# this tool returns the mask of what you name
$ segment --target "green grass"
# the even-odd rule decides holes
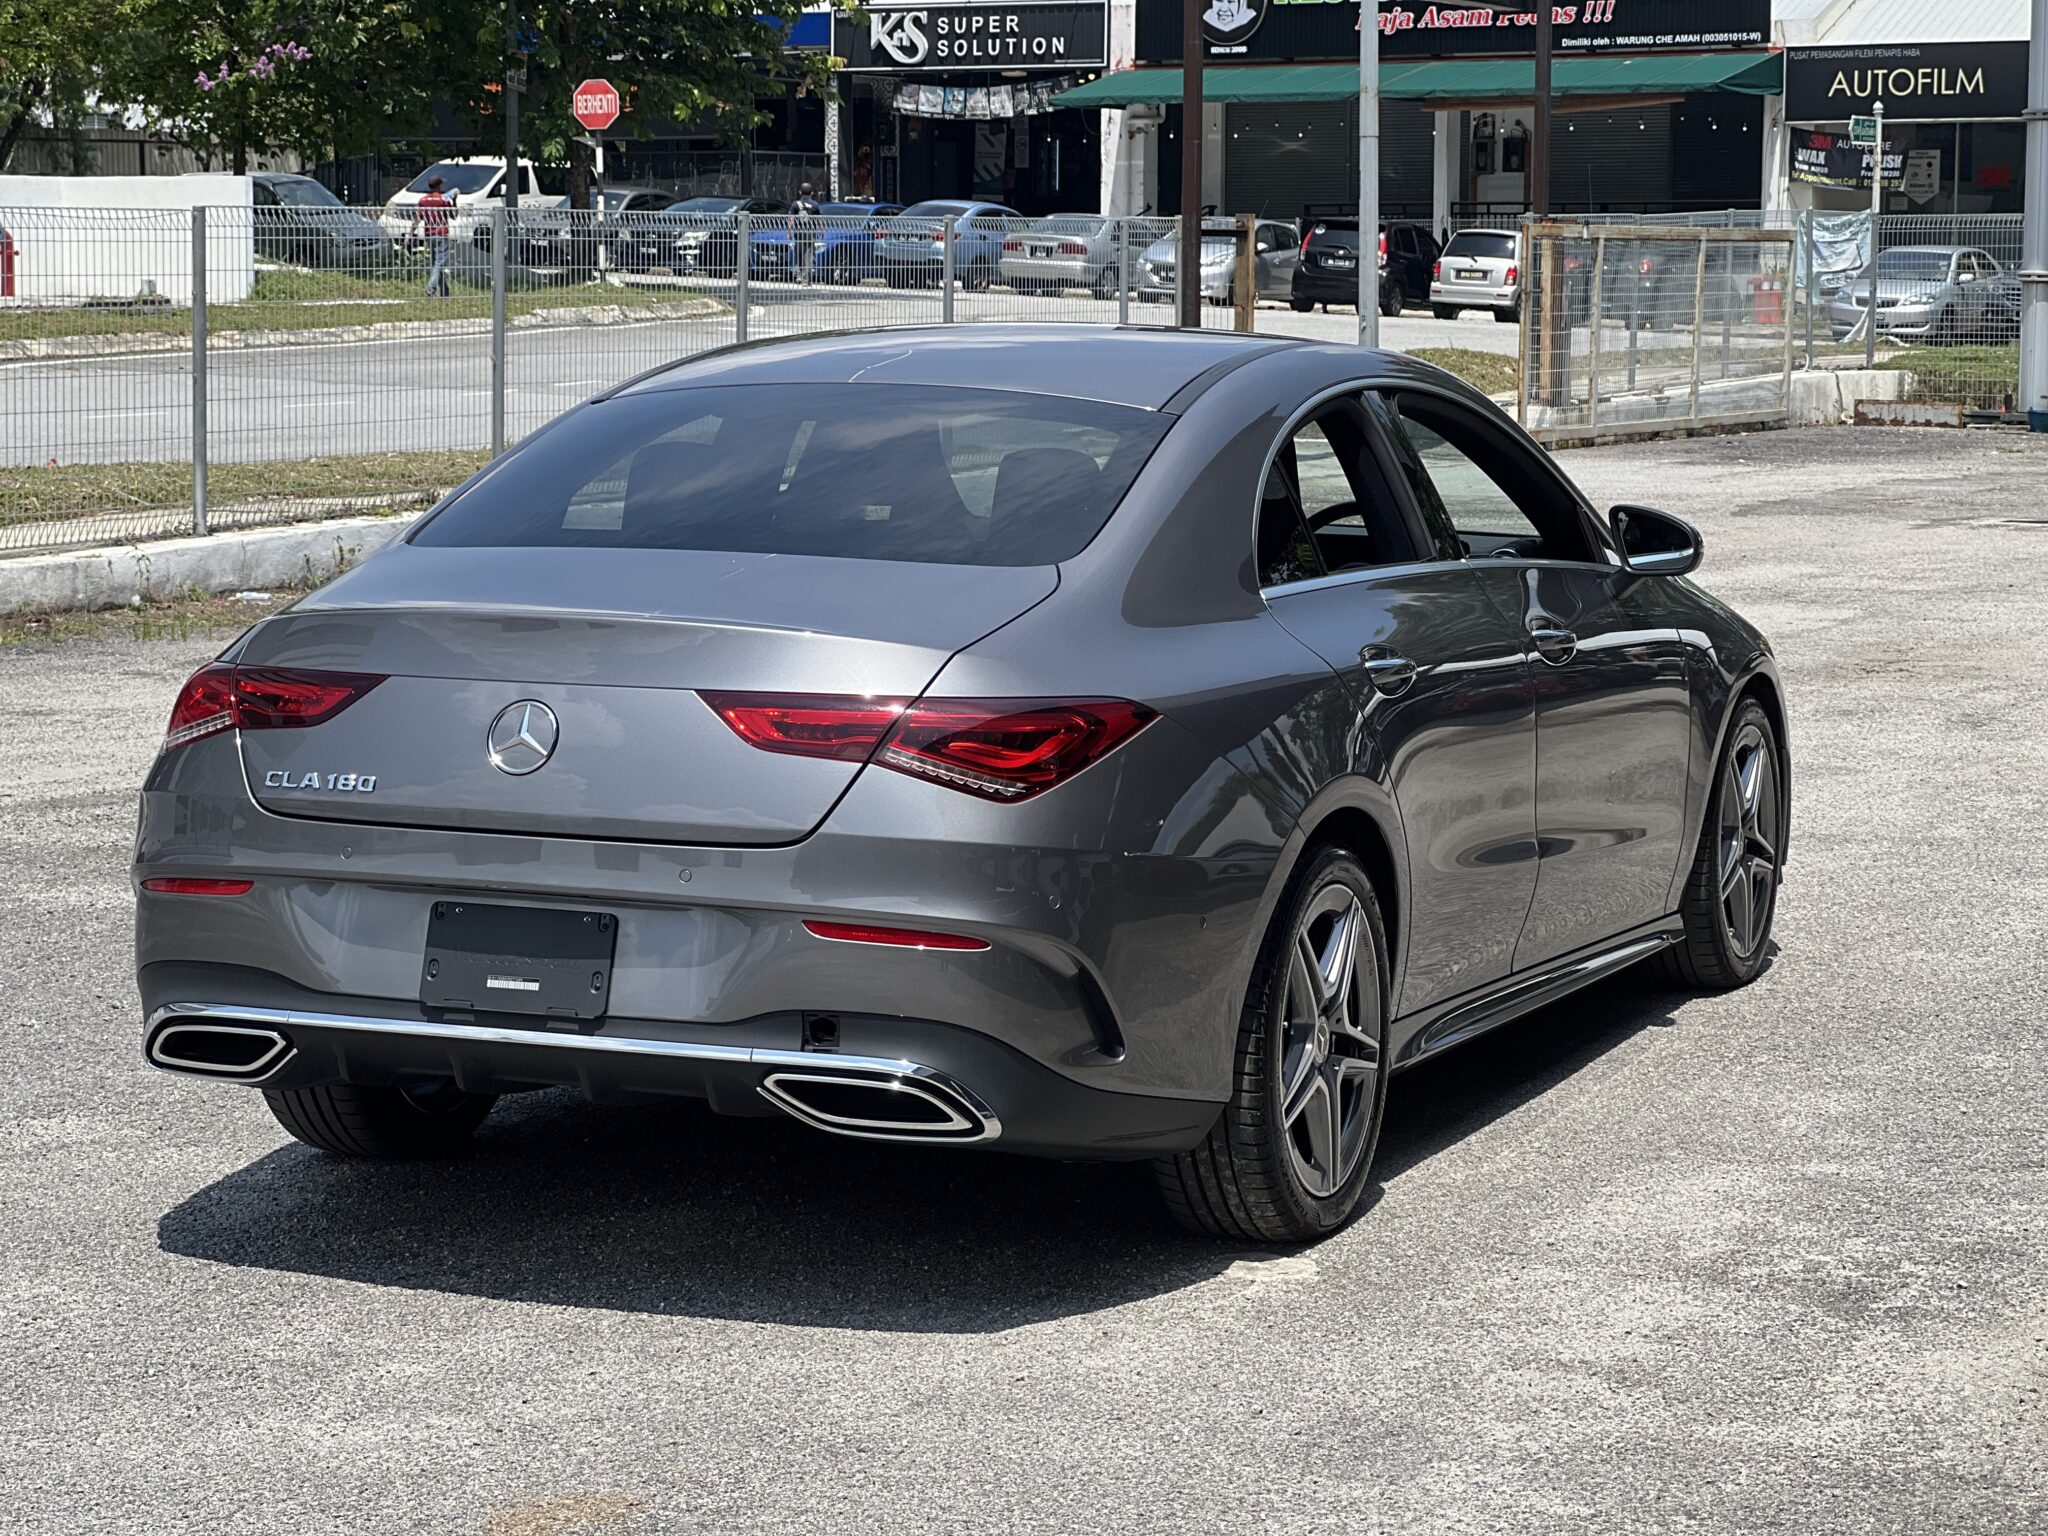
[[[390,498],[395,505],[456,484],[485,463],[490,455],[480,450],[432,454],[375,454],[260,463],[214,463],[208,471],[208,498],[214,505],[326,498]],[[171,462],[0,468],[0,524],[191,505],[192,467]]]
[[[1879,353],[1875,366],[1879,369],[1909,371],[1914,377],[1906,398],[1914,402],[1959,403],[1969,410],[2004,410],[2010,408],[2017,391],[2019,351],[2017,343],[2002,346],[1988,345],[1909,349]]]
[[[208,326],[214,332],[316,329],[394,321],[489,320],[492,310],[488,288],[471,284],[458,272],[449,299],[427,299],[423,293],[424,267],[401,261],[373,275],[288,268],[259,270],[247,300],[208,306]],[[92,302],[81,306],[0,312],[0,340],[49,339],[99,335],[190,334],[191,310],[166,303]],[[655,308],[698,295],[677,289],[578,283],[513,289],[507,296],[507,315],[513,319],[537,310],[602,306]]]
[[[1516,356],[1463,348],[1427,347],[1410,350],[1410,355],[1451,372],[1488,395],[1512,394],[1516,391],[1520,374]]]
[[[285,605],[305,589],[297,583],[250,601],[195,593],[127,608],[92,611],[73,610],[0,614],[0,648],[37,642],[48,643],[76,640],[126,639],[139,642],[232,636]]]

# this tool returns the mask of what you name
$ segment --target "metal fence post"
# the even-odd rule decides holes
[[[1526,430],[1529,425],[1529,373],[1536,328],[1548,324],[1548,316],[1543,307],[1543,296],[1549,283],[1548,266],[1551,256],[1544,241],[1538,238],[1526,217],[1523,222],[1523,246],[1528,260],[1519,326],[1518,350],[1516,422]]]
[[[1132,283],[1129,254],[1130,219],[1126,217],[1118,220],[1118,307],[1117,322],[1119,326],[1129,324],[1129,302]]]
[[[207,404],[207,209],[196,205],[192,210],[192,438],[194,534],[205,535],[209,532],[207,494],[208,446]]]
[[[1251,214],[1239,214],[1236,220],[1232,293],[1235,309],[1233,327],[1239,333],[1252,333],[1255,327],[1256,280],[1255,221]]]
[[[735,343],[749,340],[749,282],[751,262],[751,211],[737,214],[735,265]]]
[[[942,322],[950,324],[954,319],[954,286],[957,262],[956,258],[957,216],[948,216],[942,222],[943,249],[942,254]]]
[[[1604,328],[1602,318],[1605,236],[1595,238],[1591,306],[1591,320],[1589,344],[1589,381],[1588,426],[1597,426],[1598,420],[1602,334]],[[1632,337],[1634,321],[1632,313],[1630,322]]]
[[[1705,240],[1699,240],[1697,246],[1692,312],[1692,348],[1690,376],[1689,416],[1695,425],[1699,415],[1700,375],[1700,346],[1704,320],[1703,313],[1703,299],[1707,244]]]
[[[1810,371],[1814,365],[1814,316],[1817,300],[1817,263],[1813,232],[1814,211],[1809,209],[1803,211],[1800,230],[1801,258],[1804,268],[1805,312],[1805,368]]]
[[[492,307],[490,341],[490,390],[491,452],[494,458],[505,450],[506,398],[506,353],[509,222],[505,205],[501,201],[489,210],[491,238],[491,281]]]

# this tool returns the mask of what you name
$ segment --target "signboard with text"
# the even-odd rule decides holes
[[[1551,12],[1556,53],[1759,50],[1769,47],[1771,0],[1558,0]],[[1356,61],[1359,0],[1207,0],[1201,21],[1209,57],[1222,61]],[[1533,53],[1537,14],[1533,5],[1523,12],[1390,0],[1379,7],[1382,57],[1391,60],[1474,55],[1512,56]],[[1182,0],[1138,0],[1137,57],[1142,63],[1177,62],[1181,53]]]
[[[1826,132],[1794,131],[1791,142],[1789,177],[1795,183],[1849,189],[1871,189],[1873,146],[1857,145],[1845,136]],[[1897,186],[1905,168],[1906,154],[1903,148],[1887,146],[1884,151],[1884,174],[1887,184]]]
[[[1882,100],[1887,121],[1939,121],[2021,117],[2025,108],[2028,45],[2024,42],[1871,45],[1788,49],[1785,54],[1785,116],[1791,122],[1836,122],[1869,112],[1874,101]]]
[[[833,52],[845,59],[848,71],[892,73],[1096,69],[1106,64],[1107,25],[1105,0],[900,0],[868,0],[861,16],[835,12]]]
[[[610,128],[620,116],[622,107],[620,92],[606,79],[586,79],[575,88],[572,100],[572,112],[579,124],[589,131],[597,132]]]

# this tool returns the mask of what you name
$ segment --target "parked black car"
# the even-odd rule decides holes
[[[732,277],[738,268],[738,216],[743,213],[755,216],[786,213],[785,203],[761,197],[699,196],[680,201],[638,222],[629,240],[623,244],[621,265],[642,270],[664,268],[676,273]]]
[[[259,173],[251,177],[255,248],[258,256],[292,265],[351,268],[380,266],[390,259],[394,247],[390,236],[375,220],[346,206],[330,190],[307,176],[282,173]]]
[[[642,235],[656,228],[653,217],[678,201],[671,193],[652,188],[609,186],[593,189],[591,210],[583,211],[551,207],[518,211],[518,233],[512,247],[514,259],[531,267],[585,274],[598,269],[600,249],[604,252],[604,266],[628,267],[630,252]]]
[[[1302,313],[1318,305],[1357,304],[1359,227],[1355,216],[1305,217],[1303,241],[1292,284],[1291,307]],[[1437,243],[1424,226],[1399,221],[1385,227],[1379,236],[1380,308],[1382,315],[1397,315],[1408,302],[1427,303],[1432,269],[1438,253]]]

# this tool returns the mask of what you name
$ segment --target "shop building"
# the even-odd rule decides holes
[[[1559,0],[1554,9],[1552,211],[1666,213],[1760,205],[1767,179],[1765,141],[1782,80],[1782,62],[1771,46],[1771,0]],[[1381,205],[1386,218],[1416,218],[1440,230],[1454,223],[1512,221],[1529,208],[1528,141],[1533,118],[1535,15],[1397,0],[1381,8]],[[1212,0],[1205,15],[1204,204],[1294,219],[1308,208],[1353,209],[1357,199],[1358,0]],[[1104,137],[1119,162],[1104,171],[1120,212],[1179,212],[1181,0],[1136,0],[1131,68],[1111,71],[1059,97],[1062,104],[1105,109]]]
[[[1889,0],[1780,0],[1779,36],[1785,45],[1784,140],[1768,193],[1770,206],[1850,211],[1869,208],[1873,151],[1849,142],[1849,119],[1884,104],[1885,211],[1924,214],[2016,214],[2021,212],[2029,18],[2027,0],[1956,0],[1940,5]]]
[[[1002,203],[1028,214],[1097,210],[1102,156],[1099,111],[1058,106],[1053,98],[1103,69],[1108,61],[1106,0],[868,0],[859,16],[835,12],[833,51],[844,60],[836,136],[842,194],[909,204],[928,198],[979,198]]]

